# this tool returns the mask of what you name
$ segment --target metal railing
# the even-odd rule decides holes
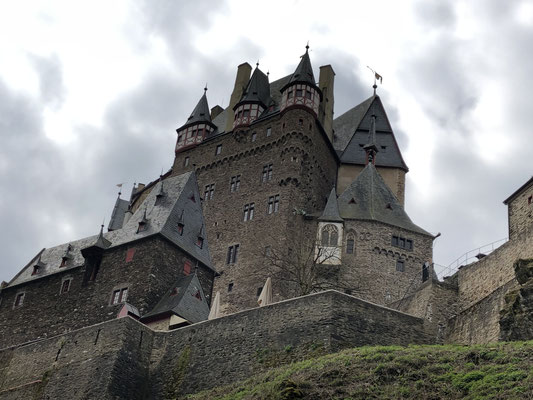
[[[442,265],[434,263],[433,265],[436,273],[440,280],[446,276],[450,276],[457,272],[459,268],[478,261],[484,257],[488,255],[509,240],[507,237],[482,246],[468,251],[453,261],[447,266]]]

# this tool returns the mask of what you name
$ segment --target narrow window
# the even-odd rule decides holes
[[[249,203],[244,206],[243,219],[244,221],[248,221],[253,219],[254,214],[254,210],[255,204],[253,203]]]
[[[184,167],[190,166],[189,165],[190,158],[189,157],[185,157],[183,164]]]
[[[241,175],[237,175],[232,177],[231,176],[230,185],[230,192],[235,192],[239,190],[240,186],[240,181]]]
[[[404,248],[405,248],[405,239],[403,238],[399,238],[399,247]]]
[[[243,112],[243,117],[249,117],[250,113],[250,110],[249,109],[245,109]]]
[[[329,231],[324,228],[322,231],[321,240],[321,242],[322,246],[327,247],[329,244]]]
[[[397,260],[396,265],[396,271],[403,272],[404,272],[404,261],[402,260]]]
[[[259,297],[261,294],[263,288],[262,287],[258,287],[256,293],[256,297]]]
[[[202,237],[198,237],[197,240],[196,244],[201,250],[203,247],[204,239]]]
[[[533,196],[529,196],[528,199],[528,205],[531,205],[533,201]]]
[[[215,155],[217,155],[221,154],[222,149],[222,145],[221,144],[216,146]]]
[[[262,176],[262,182],[266,182],[272,179],[273,171],[273,164],[268,164],[263,167]]]
[[[257,136],[256,132],[253,132],[251,137],[251,141],[254,142],[256,141],[257,137]]]
[[[204,200],[208,200],[212,199],[214,195],[215,185],[216,184],[210,184],[205,186],[204,196]]]
[[[394,246],[398,246],[398,236],[392,236],[392,245]]]
[[[267,127],[266,131],[266,135],[267,137],[271,136],[271,127]]]
[[[413,241],[409,239],[406,239],[406,249],[411,250],[413,249]]]
[[[354,250],[354,239],[350,238],[346,240],[348,241],[347,242],[346,253],[349,254],[353,254]]]
[[[63,281],[62,284],[60,291],[60,295],[61,294],[67,293],[70,289],[70,286],[71,280],[69,279],[67,279]]]
[[[301,89],[296,89],[296,97],[302,97],[303,95],[303,90]]]
[[[381,152],[384,153],[386,152],[387,146],[381,146]]]
[[[38,265],[34,265],[36,266],[33,266],[32,276],[38,274],[40,271],[40,267]]]
[[[239,245],[237,244],[232,246],[231,245],[228,249],[227,258],[227,264],[233,264],[237,262],[238,257],[238,253]]]
[[[186,275],[190,275],[192,268],[192,262],[190,260],[186,260],[184,264],[183,273]]]
[[[228,292],[231,292],[233,289],[234,283],[232,282],[228,284]]]
[[[266,257],[272,256],[271,255],[271,246],[267,246],[265,247],[265,251],[264,253]]]
[[[136,250],[135,248],[131,248],[127,249],[125,261],[127,264],[127,262],[131,262],[134,258],[134,257]]]
[[[16,296],[15,300],[14,307],[19,307],[23,305],[24,301],[25,293],[18,293]]]
[[[178,233],[181,237],[183,234],[184,228],[184,224],[182,223],[178,223]]]

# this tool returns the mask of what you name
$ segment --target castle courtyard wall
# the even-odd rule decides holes
[[[423,320],[334,291],[327,291],[241,312],[168,332],[155,332],[129,317],[113,320],[25,345],[0,350],[0,399],[13,399],[31,392],[40,394],[44,398],[95,399],[149,399],[170,398],[184,392],[191,392],[247,378],[254,373],[301,356],[332,352],[348,346],[431,343],[434,333],[425,326]]]
[[[509,234],[510,239],[514,239],[519,237],[523,233],[531,230],[533,222],[533,183],[530,183],[523,191],[508,203],[508,212]]]

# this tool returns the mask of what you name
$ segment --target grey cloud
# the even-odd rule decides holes
[[[432,2],[424,1],[418,1],[413,6],[414,15],[419,23],[429,29],[442,28],[450,29],[454,27],[456,22],[456,16],[452,1],[436,1]]]
[[[55,108],[60,107],[64,100],[65,96],[65,88],[62,75],[62,64],[57,54],[53,54],[48,57],[44,57],[33,54],[29,54],[28,57],[35,69],[39,77],[40,94],[42,103]]]

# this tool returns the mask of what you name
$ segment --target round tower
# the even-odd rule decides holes
[[[270,88],[268,76],[259,69],[257,65],[240,100],[234,107],[234,116],[233,129],[245,126],[248,126],[260,116],[268,107],[272,101],[270,95]]]
[[[204,88],[204,93],[185,124],[176,130],[178,135],[175,152],[177,153],[182,150],[196,145],[202,142],[206,137],[208,135],[215,130],[216,126],[212,123],[206,95],[207,88]]]
[[[319,107],[322,97],[322,92],[316,84],[308,52],[309,47],[307,44],[305,54],[301,57],[301,61],[287,83],[282,87],[281,91],[282,95],[280,109],[282,113],[291,108],[301,108],[311,112],[316,117],[318,117]]]

